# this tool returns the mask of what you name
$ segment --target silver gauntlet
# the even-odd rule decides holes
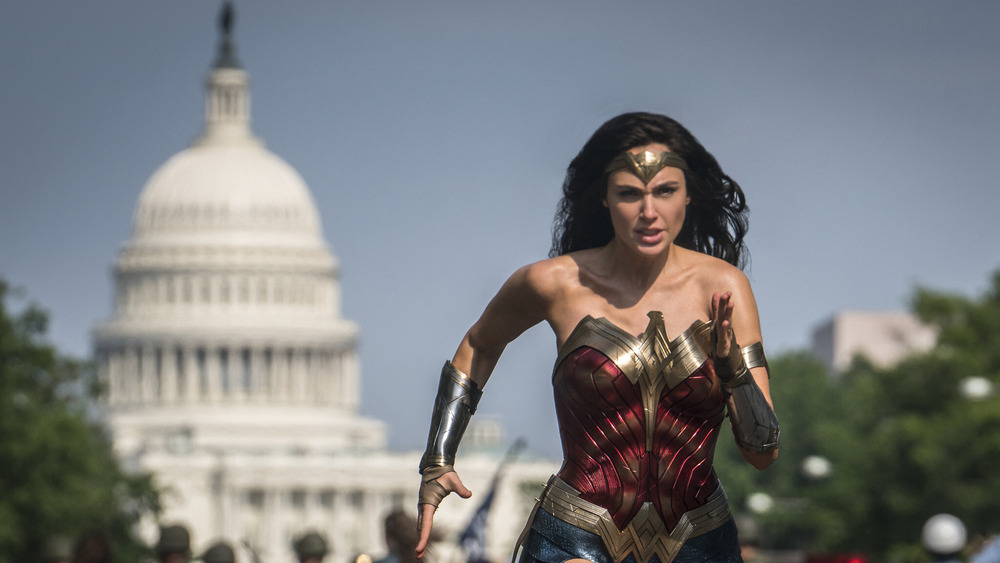
[[[449,360],[443,367],[433,411],[426,450],[420,461],[419,470],[422,475],[428,468],[454,465],[457,449],[471,417],[475,412],[482,394],[478,385],[469,376],[456,369]]]
[[[767,402],[749,370],[754,367],[768,367],[761,343],[756,343],[741,349],[733,342],[729,356],[725,358],[713,358],[715,370],[728,397],[727,405],[736,442],[744,449],[758,453],[766,453],[772,451],[778,447],[780,428],[775,412]],[[713,330],[712,354],[716,350]]]

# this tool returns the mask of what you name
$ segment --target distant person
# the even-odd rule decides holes
[[[200,558],[205,563],[235,563],[235,553],[232,547],[224,540],[219,540],[210,546]]]
[[[471,496],[454,469],[459,442],[504,348],[526,330],[545,321],[554,333],[557,357],[550,380],[565,462],[543,491],[529,521],[520,556],[522,563],[560,563],[574,558],[611,563],[625,559],[721,563],[741,561],[738,535],[723,488],[713,466],[715,446],[726,415],[743,458],[760,470],[777,458],[779,427],[771,402],[759,317],[751,286],[741,267],[746,261],[747,206],[742,189],[688,130],[670,117],[649,113],[627,113],[608,120],[594,133],[568,167],[557,212],[550,258],[519,268],[498,291],[442,369],[426,451],[420,462],[419,510],[422,527],[416,555],[424,554],[438,503],[451,492]],[[452,256],[449,263],[464,268],[467,256]]]
[[[321,563],[329,551],[327,542],[319,533],[312,531],[302,535],[298,539],[293,542],[293,548],[296,554],[299,563]]]
[[[86,532],[78,539],[74,548],[73,563],[111,563],[112,559],[112,544],[109,536],[103,531],[94,530]]]
[[[417,526],[416,518],[399,509],[389,513],[384,520],[384,534],[388,554],[383,558],[374,563],[416,563],[415,549],[418,543]]]
[[[74,545],[74,541],[68,536],[58,534],[47,537],[43,543],[41,559],[42,563],[71,563],[73,555]]]
[[[967,539],[966,528],[960,519],[950,514],[936,514],[928,519],[923,527],[921,535],[922,544],[933,562],[946,563],[961,563],[960,554],[966,545]]]
[[[762,533],[760,525],[756,518],[749,515],[740,515],[736,517],[736,521],[739,531],[739,535],[741,554],[744,563],[765,563],[769,560],[761,552],[761,547]]]
[[[1000,563],[1000,536],[994,536],[989,538],[978,552],[970,558],[969,563]]]
[[[160,563],[189,563],[191,558],[190,539],[190,535],[186,527],[179,525],[171,525],[160,528],[160,535],[155,548],[157,559]]]

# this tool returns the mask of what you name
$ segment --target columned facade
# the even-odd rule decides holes
[[[218,340],[214,342],[206,338],[193,341],[176,338],[163,337],[149,340],[119,338],[103,341],[96,360],[108,384],[108,405],[116,407],[143,407],[228,404],[306,405],[329,407],[335,410],[353,412],[358,408],[356,383],[349,375],[358,369],[355,351],[349,347],[340,347],[326,342],[306,343],[280,343],[267,339]]]

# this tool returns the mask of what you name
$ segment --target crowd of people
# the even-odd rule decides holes
[[[179,524],[161,526],[156,544],[152,548],[155,563],[190,563],[196,561],[207,563],[241,563],[233,544],[223,539],[212,542],[203,552],[197,553],[192,549],[191,535],[187,527]],[[110,563],[114,560],[112,556],[112,543],[105,533],[92,531],[83,534],[75,540],[66,535],[53,535],[45,542],[40,559],[41,563]],[[366,554],[359,554],[351,559],[359,563],[416,563],[417,527],[416,519],[402,510],[397,509],[389,513],[384,520],[384,530],[387,553],[384,557],[374,560]],[[311,530],[298,535],[291,543],[290,547],[299,563],[324,563],[332,550],[327,537],[319,531]],[[242,563],[265,563],[252,548],[244,546],[249,555],[247,560]]]

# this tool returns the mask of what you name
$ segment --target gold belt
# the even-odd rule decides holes
[[[705,504],[683,514],[674,529],[669,532],[651,502],[645,502],[623,531],[618,529],[607,509],[582,499],[579,492],[557,476],[552,476],[539,498],[539,507],[555,517],[571,525],[599,536],[615,563],[620,563],[632,552],[639,563],[649,561],[655,553],[662,563],[670,563],[686,540],[716,529],[728,521],[730,516],[727,498],[721,483]]]

